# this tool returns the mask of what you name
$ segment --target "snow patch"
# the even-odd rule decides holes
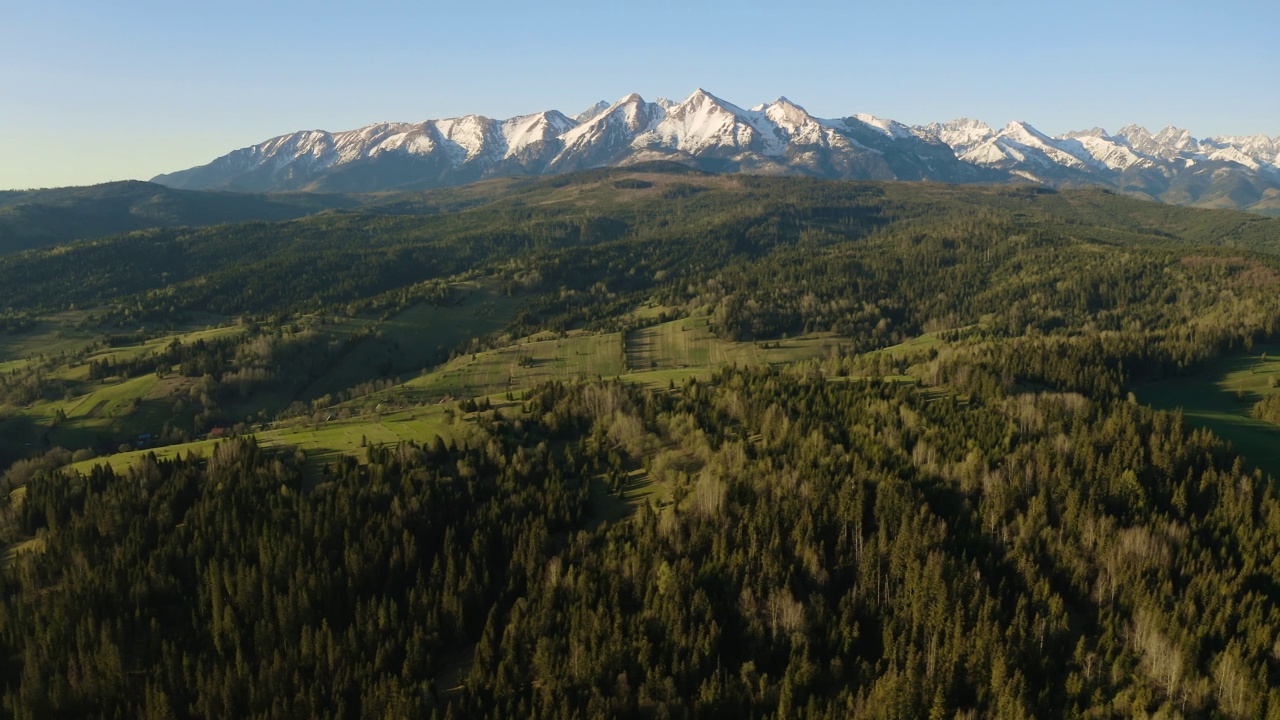
[[[888,137],[895,139],[905,138],[910,136],[909,130],[903,125],[892,120],[884,119],[865,113],[857,113],[851,116],[851,117],[880,131]]]

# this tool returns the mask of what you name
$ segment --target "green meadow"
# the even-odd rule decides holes
[[[403,441],[430,442],[437,434],[447,441],[459,439],[461,426],[446,418],[446,413],[454,411],[451,406],[419,407],[329,421],[308,421],[300,420],[284,423],[251,433],[262,447],[289,450],[303,450],[311,463],[324,463],[343,455],[360,456],[360,450],[367,445],[394,444]],[[169,459],[190,454],[207,457],[221,439],[204,439],[199,441],[150,449],[135,450],[80,462],[72,465],[73,470],[87,471],[97,464],[106,463],[118,472],[153,454],[158,459]]]
[[[419,303],[379,323],[353,322],[346,326],[328,326],[324,329],[339,338],[349,337],[358,329],[370,328],[332,369],[316,380],[301,394],[305,397],[315,397],[344,390],[377,376],[405,375],[435,366],[456,346],[469,340],[481,338],[501,330],[514,316],[525,299],[500,293],[493,283],[484,281],[463,281],[451,286],[458,299],[446,305]]]
[[[541,333],[497,349],[460,356],[395,386],[333,407],[315,415],[279,423],[252,433],[264,447],[303,450],[314,464],[344,455],[358,456],[365,444],[392,444],[402,441],[430,442],[436,435],[459,440],[459,426],[445,415],[461,416],[456,400],[485,397],[501,407],[508,392],[522,391],[547,381],[614,377],[660,389],[693,377],[706,380],[717,368],[732,364],[785,363],[825,356],[839,340],[824,333],[765,343],[725,341],[711,333],[706,316],[676,320],[626,333],[625,348],[622,333]],[[376,361],[389,342],[423,359],[444,342],[458,342],[502,321],[518,304],[476,284],[470,297],[450,308],[418,305],[382,323],[380,339],[358,343],[334,370],[303,393],[309,397],[323,388],[341,389],[369,377],[368,362]],[[50,441],[113,427],[133,431],[159,423],[180,393],[183,378],[159,379],[153,375],[105,385],[67,402],[41,405],[40,418],[50,418],[59,406],[68,417],[50,435]],[[207,455],[216,441],[203,439],[189,443],[120,453],[75,464],[81,471],[103,461],[120,470],[153,453],[158,459],[193,453]],[[624,493],[628,501],[660,494],[662,489],[637,470]]]
[[[1160,409],[1171,410],[1181,408],[1187,422],[1209,429],[1232,445],[1247,459],[1274,476],[1280,477],[1280,426],[1250,417],[1252,406],[1263,397],[1280,392],[1273,384],[1280,384],[1280,346],[1255,346],[1253,353],[1226,357],[1216,362],[1197,375],[1148,384],[1137,389],[1136,394],[1141,401]]]
[[[839,343],[837,338],[828,334],[815,334],[766,343],[736,342],[720,339],[712,333],[706,316],[694,316],[631,331],[624,333],[590,334],[575,331],[561,335],[546,333],[523,339],[511,346],[460,357],[405,384],[430,396],[485,396],[531,387],[548,380],[605,377],[617,377],[634,382],[665,385],[692,377],[707,377],[715,369],[733,364],[779,364],[823,356]]]

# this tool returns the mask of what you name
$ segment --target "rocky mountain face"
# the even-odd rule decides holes
[[[159,176],[154,181],[174,188],[249,191],[310,190],[356,192],[416,189],[454,185],[497,176],[546,174],[656,160],[674,160],[708,171],[811,175],[824,178],[964,182],[1034,182],[1052,186],[1095,184],[1172,203],[1245,209],[1280,214],[1280,137],[1257,136],[1195,138],[1186,130],[1169,127],[1155,133],[1131,124],[1110,135],[1099,127],[1051,137],[1018,120],[997,131],[979,120],[961,119],[915,127],[861,113],[838,119],[819,119],[785,98],[744,109],[699,89],[682,102],[648,101],[633,93],[611,104],[601,102],[571,118],[555,110],[502,120],[473,115],[418,123],[381,123],[345,132],[299,131],[230,153],[203,166]]]

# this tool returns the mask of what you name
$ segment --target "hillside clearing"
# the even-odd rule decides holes
[[[1136,389],[1138,399],[1159,409],[1171,410],[1182,408],[1186,421],[1208,429],[1233,444],[1238,452],[1273,476],[1280,477],[1280,426],[1250,417],[1252,406],[1264,396],[1280,393],[1280,388],[1270,386],[1272,382],[1280,383],[1280,345],[1255,346],[1253,353],[1222,358],[1197,375],[1147,384]]]

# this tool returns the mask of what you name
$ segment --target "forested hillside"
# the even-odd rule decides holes
[[[74,240],[93,239],[129,231],[161,226],[206,226],[255,220],[276,221],[298,218],[331,209],[355,207],[369,201],[356,196],[317,193],[259,194],[182,191],[146,182],[127,181],[84,187],[0,192],[0,254],[59,244]]]
[[[3,472],[0,674],[4,712],[15,717],[828,717],[837,718],[1280,717],[1280,425],[1280,220],[1172,207],[1091,191],[857,183],[710,175],[652,167],[493,183],[397,200],[370,212],[194,229],[154,229],[0,258],[0,462]]]

